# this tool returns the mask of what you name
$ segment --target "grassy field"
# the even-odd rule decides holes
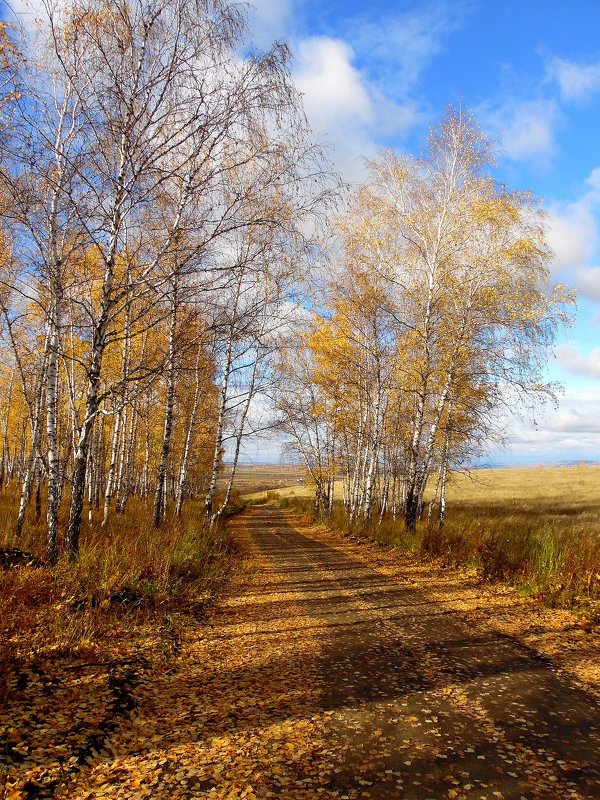
[[[432,555],[447,564],[467,564],[477,567],[486,579],[510,579],[526,590],[540,595],[551,605],[595,605],[600,595],[600,466],[579,465],[568,467],[542,467],[475,470],[469,474],[455,474],[449,487],[447,522],[443,530],[421,523],[415,536],[407,534],[400,523],[385,519],[381,526],[371,525],[367,531],[359,525],[354,528],[387,544],[393,544],[404,550]],[[243,498],[251,501],[284,501],[309,511],[310,486],[289,486],[274,493],[254,491]],[[348,529],[348,521],[339,503],[330,523],[341,530]],[[339,497],[341,485],[336,489]]]
[[[517,505],[523,502],[543,505],[549,501],[582,507],[592,505],[600,514],[600,466],[577,465],[566,467],[539,467],[480,469],[465,473],[454,473],[448,488],[448,502],[452,504],[490,504],[511,502]],[[267,468],[247,467],[240,481],[235,481],[244,498],[251,501],[265,499],[267,490],[276,489],[280,497],[312,497],[313,491],[310,485],[289,480],[284,483],[287,468]],[[271,479],[272,485],[265,487],[259,485],[264,482],[263,473]],[[336,497],[341,498],[341,482],[336,482]],[[304,474],[298,467],[292,474],[302,478]]]
[[[436,529],[422,532],[422,546],[430,552],[452,560],[474,561],[480,565],[486,578],[514,578],[525,587],[542,594],[550,604],[567,604],[600,598],[600,467],[582,465],[570,467],[543,467],[524,469],[506,469],[477,471],[470,476],[456,476],[448,495],[448,524],[442,532]]]
[[[286,465],[239,465],[236,471],[235,484],[236,490],[243,494],[265,492],[269,490],[278,490],[286,491],[286,487],[303,487],[305,471],[302,467]],[[226,483],[230,474],[230,468],[226,465],[219,482],[222,487]]]
[[[449,502],[455,500],[462,502],[489,503],[512,501],[518,504],[524,501],[534,503],[571,503],[587,505],[592,504],[600,511],[600,466],[578,465],[566,467],[542,467],[487,469],[475,470],[468,474],[457,474],[453,476],[448,493]]]

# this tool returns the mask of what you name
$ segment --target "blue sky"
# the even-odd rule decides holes
[[[549,240],[555,252],[552,275],[577,290],[579,311],[575,327],[561,339],[550,361],[550,376],[565,384],[559,408],[537,416],[535,427],[529,419],[510,421],[511,452],[489,455],[494,462],[533,463],[600,458],[600,36],[600,1],[572,0],[568,3],[543,0],[460,0],[427,2],[376,0],[366,3],[355,0],[252,0],[251,33],[256,48],[267,48],[276,38],[287,41],[293,54],[292,73],[303,95],[310,123],[321,138],[330,144],[333,160],[347,181],[361,180],[364,157],[373,156],[382,145],[418,153],[428,128],[437,122],[448,104],[461,102],[472,110],[498,150],[497,178],[515,189],[530,189],[543,200],[549,215]],[[247,454],[262,460],[275,457],[276,446],[265,444]],[[28,6],[27,0],[10,0],[18,14]]]
[[[257,47],[266,47],[275,37],[287,40],[294,56],[292,71],[303,94],[308,115],[315,131],[332,146],[333,159],[347,180],[361,180],[363,157],[375,154],[382,145],[417,153],[430,126],[437,122],[448,104],[461,102],[472,110],[498,150],[495,176],[513,188],[533,190],[548,211],[549,239],[555,253],[551,275],[578,291],[578,313],[575,327],[562,337],[550,359],[549,376],[565,385],[558,410],[551,408],[531,419],[509,421],[511,448],[507,454],[489,453],[492,462],[533,463],[600,458],[600,95],[600,3],[592,0],[574,0],[570,2],[475,0],[440,2],[375,0],[370,3],[304,0],[254,0],[253,37]]]

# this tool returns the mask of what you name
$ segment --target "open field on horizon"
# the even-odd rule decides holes
[[[447,520],[444,529],[428,528],[426,522],[419,524],[416,535],[407,533],[401,520],[395,522],[387,517],[380,527],[375,519],[370,525],[357,520],[352,527],[383,543],[398,545],[402,550],[436,556],[447,564],[464,564],[476,566],[484,578],[509,580],[542,597],[551,605],[569,606],[582,603],[593,616],[598,615],[598,601],[600,593],[600,502],[598,498],[600,466],[579,465],[567,467],[541,467],[488,469],[453,475],[448,488]],[[267,491],[245,495],[246,500],[261,502],[282,499],[306,510],[311,486],[290,486],[267,497]],[[330,524],[341,531],[348,528],[347,515],[340,505],[334,511]],[[336,497],[341,497],[341,482],[336,487]]]
[[[570,466],[507,467],[481,469],[452,474],[447,493],[449,505],[455,502],[488,504],[509,499],[517,502],[524,500],[532,502],[554,500],[558,503],[565,501],[595,506],[600,513],[600,499],[598,491],[600,484],[600,466],[583,464]],[[257,487],[258,482],[263,482],[261,473],[254,467],[247,469],[241,482],[236,484],[246,500],[260,500],[266,496],[266,489]],[[281,497],[310,497],[314,493],[310,484],[289,483],[276,490]],[[336,485],[336,497],[341,497],[341,480]],[[298,467],[299,478],[305,474]],[[286,475],[282,467],[281,476]]]
[[[253,492],[284,489],[290,486],[301,487],[304,482],[305,470],[300,466],[271,464],[251,465],[242,464],[237,466],[234,487],[242,494]],[[225,485],[231,473],[231,466],[226,463],[219,479],[219,486]]]

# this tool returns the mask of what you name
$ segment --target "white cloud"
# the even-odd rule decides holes
[[[562,99],[566,101],[583,101],[589,98],[600,89],[600,62],[587,65],[582,65],[555,57],[548,65],[548,73],[559,85]]]
[[[548,241],[554,253],[553,266],[553,271],[570,270],[583,267],[591,258],[598,239],[598,233],[596,221],[591,206],[591,198],[584,196],[580,201],[563,206],[555,204],[548,210]]]
[[[287,34],[295,60],[292,67],[295,82],[302,93],[308,118],[316,134],[333,146],[332,160],[345,179],[351,181],[364,178],[364,160],[375,155],[379,147],[388,145],[391,139],[400,139],[428,117],[421,102],[414,97],[422,73],[441,50],[444,36],[461,26],[470,0],[433,0],[414,11],[377,15],[368,12],[339,20],[337,36],[322,35],[300,38],[296,35],[303,22],[298,12],[303,0],[251,0],[257,8],[253,18],[254,40],[264,46],[277,35]]]
[[[600,267],[582,267],[575,270],[574,275],[573,284],[581,295],[595,301],[600,302]]]
[[[549,208],[547,237],[554,254],[551,267],[553,273],[577,290],[579,295],[600,303],[600,268],[595,260],[600,239],[600,233],[598,225],[598,214],[600,210],[600,167],[595,167],[585,181],[587,189],[577,201],[568,204],[552,203]]]
[[[511,458],[513,462],[526,461],[551,462],[563,459],[574,460],[582,459],[597,460],[600,453],[600,398],[597,385],[578,389],[567,389],[560,401],[559,408],[538,418],[535,425],[515,419],[512,424],[511,447]]]
[[[294,75],[297,86],[304,95],[304,103],[307,114],[312,123],[319,132],[330,133],[332,125],[342,122],[353,122],[366,123],[372,120],[372,106],[365,84],[364,79],[352,65],[353,52],[349,45],[340,40],[326,37],[315,37],[301,41],[298,50],[298,64]]]
[[[511,100],[497,108],[483,107],[480,113],[482,123],[490,132],[493,138],[497,140],[504,155],[515,161],[527,160],[541,162],[547,160],[556,153],[555,130],[558,123],[558,108],[554,102],[546,100],[518,101]]]
[[[570,436],[577,434],[600,434],[600,415],[598,415],[598,403],[594,403],[594,408],[589,410],[588,412],[570,407],[557,411],[549,422],[547,428],[549,433],[566,433]]]
[[[333,159],[336,166],[346,180],[352,181],[364,178],[364,159],[373,157],[388,135],[403,135],[423,118],[415,103],[408,100],[401,104],[389,97],[362,72],[354,66],[355,52],[347,42],[329,37],[312,37],[298,42],[298,56],[293,74],[297,86],[304,96],[304,107],[314,132],[333,145]]]
[[[286,39],[288,32],[289,24],[292,19],[297,0],[250,0],[248,8],[248,21],[250,29],[250,38],[253,44],[262,49],[268,49],[276,40]],[[10,15],[20,23],[26,30],[32,27],[33,20],[37,17],[47,18],[46,0],[4,0]],[[59,9],[67,4],[69,0],[51,0],[50,6]]]
[[[556,357],[557,364],[566,372],[577,377],[585,377],[600,381],[600,348],[595,348],[589,353],[587,357],[581,354],[579,350],[571,345],[566,344],[557,348]],[[600,403],[600,395],[598,399]]]
[[[585,182],[592,187],[592,191],[600,196],[600,167],[595,167],[591,172]]]
[[[364,173],[364,157],[371,157],[375,153],[377,146],[369,130],[374,119],[373,105],[367,80],[351,65],[354,55],[351,47],[343,41],[324,37],[305,39],[299,43],[297,64],[294,77],[297,86],[304,96],[304,105],[310,124],[317,135],[332,146],[331,156],[338,171],[349,181],[360,180]]]
[[[598,227],[598,212],[600,208],[600,167],[592,170],[585,183],[588,188],[577,201],[567,204],[552,203],[548,213],[548,241],[554,252],[552,267],[553,272],[562,273],[561,277],[576,288],[581,295],[600,302],[600,267],[594,265],[594,260],[600,239]]]

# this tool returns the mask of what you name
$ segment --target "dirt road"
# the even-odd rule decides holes
[[[368,798],[509,800],[600,798],[600,715],[597,701],[556,672],[550,663],[513,640],[467,622],[401,573],[391,576],[369,562],[369,550],[345,543],[341,537],[298,525],[295,519],[276,509],[255,508],[237,522],[237,535],[251,550],[251,568],[217,610],[209,625],[186,631],[170,669],[147,680],[138,690],[135,716],[115,733],[107,752],[76,777],[67,797],[239,798]]]
[[[285,580],[281,588],[295,593],[302,608],[319,629],[319,665],[322,675],[323,706],[332,711],[331,732],[342,756],[331,783],[344,792],[352,788],[370,797],[436,798],[461,796],[518,798],[527,797],[600,797],[600,711],[595,701],[557,676],[549,663],[507,637],[467,627],[459,616],[430,601],[415,587],[390,580],[344,552],[343,548],[298,531],[281,513],[255,511],[247,523],[258,546]],[[277,603],[264,609],[267,619],[277,614]]]

